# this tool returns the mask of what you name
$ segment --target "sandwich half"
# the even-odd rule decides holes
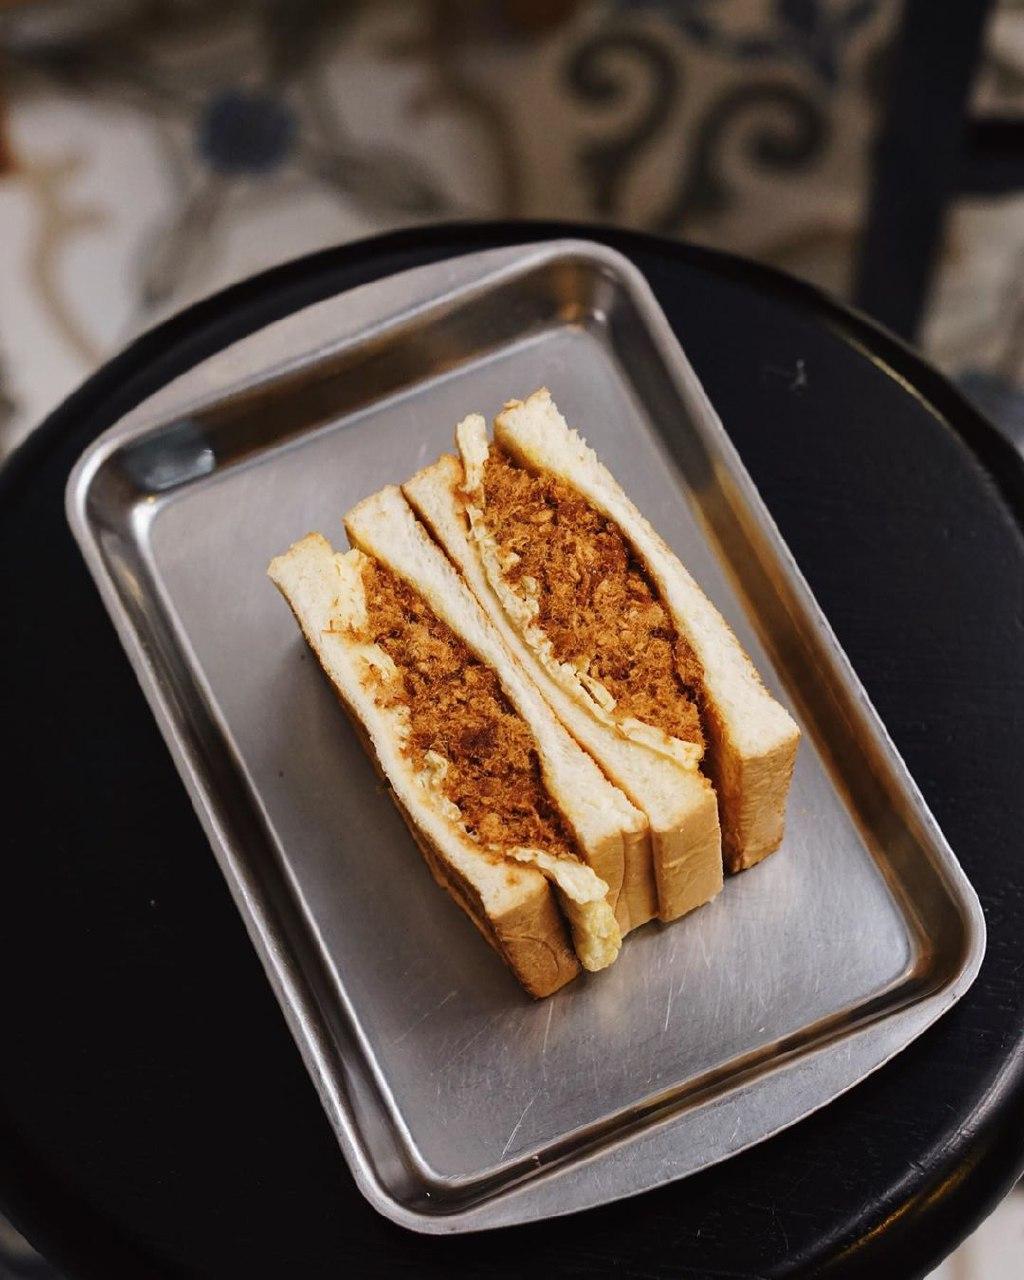
[[[559,679],[516,622],[515,606],[507,613],[489,577],[467,514],[462,463],[452,455],[444,455],[433,465],[420,471],[402,487],[408,500],[461,573],[508,646],[568,730],[649,820],[649,839],[627,861],[622,893],[626,906],[618,913],[626,928],[637,927],[655,916],[670,921],[712,899],[722,887],[722,861],[716,800],[709,782],[690,762],[689,756],[679,760],[647,743],[624,735],[611,715],[599,714],[571,683]],[[573,566],[563,564],[567,579],[572,582]],[[538,525],[537,536],[544,537],[544,525]]]
[[[402,703],[386,696],[398,673],[385,650],[375,643],[370,632],[364,575],[369,578],[370,562],[358,552],[336,553],[325,538],[314,532],[272,561],[268,572],[292,610],[308,642],[390,790],[436,881],[451,894],[529,993],[540,998],[552,993],[579,974],[580,966],[547,878],[532,866],[514,866],[481,848],[449,813],[430,761],[409,752],[410,721]]]
[[[421,590],[386,561],[357,549],[341,555],[319,534],[309,535],[273,561],[269,570],[381,771],[434,876],[462,906],[531,994],[548,995],[585,968],[602,969],[617,956],[621,933],[613,911],[616,893],[587,860],[588,856],[620,881],[623,840],[643,838],[644,820],[602,776],[557,726],[555,732],[529,715],[541,701],[531,689],[522,701],[527,715],[515,703],[517,676],[499,675],[496,667],[512,665],[462,584],[424,532],[397,491],[391,489],[350,512],[351,526],[372,541],[397,542],[403,568],[426,577]],[[574,790],[564,811],[560,788]]]
[[[489,586],[535,659],[567,696],[610,730],[693,773],[701,766],[715,787],[725,867],[734,872],[752,866],[778,847],[783,833],[785,806],[800,733],[787,711],[770,695],[730,628],[677,558],[578,434],[569,428],[545,388],[523,401],[510,401],[494,421],[494,445],[489,445],[483,420],[476,414],[458,425],[457,439],[463,466],[467,521]]]
[[[616,919],[614,932],[597,905],[575,902],[570,885],[587,867],[606,887],[607,903],[613,913],[618,909],[628,849],[646,838],[647,820],[603,774],[570,736],[512,658],[465,583],[427,533],[396,486],[389,486],[361,502],[344,517],[350,543],[373,560],[376,573],[374,603],[394,596],[394,613],[408,614],[415,602],[429,612],[434,638],[452,639],[447,656],[430,646],[430,676],[450,665],[451,700],[443,709],[437,704],[448,688],[442,683],[420,695],[450,766],[474,764],[474,787],[456,801],[461,808],[476,806],[468,825],[482,840],[521,862],[531,862],[551,877],[567,914],[583,967],[600,968],[614,959],[622,930]],[[419,634],[404,634],[394,650],[415,651]],[[533,832],[534,814],[545,813],[545,830]],[[478,686],[481,675],[486,675],[486,690]]]

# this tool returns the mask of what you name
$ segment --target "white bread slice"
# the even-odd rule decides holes
[[[722,887],[722,866],[716,801],[711,786],[703,776],[660,753],[621,735],[614,726],[597,718],[550,675],[505,612],[489,582],[471,532],[460,491],[464,474],[460,461],[451,455],[443,455],[435,464],[418,472],[402,487],[407,499],[461,573],[505,642],[570,733],[590,753],[608,777],[646,814],[650,824],[650,839],[627,858],[623,888],[630,928],[659,915],[662,920],[672,920],[713,898]]]
[[[544,786],[573,834],[581,859],[605,883],[609,906],[613,912],[620,897],[627,847],[645,836],[648,821],[604,775],[565,730],[510,655],[468,588],[415,516],[398,487],[391,485],[362,501],[345,516],[344,523],[351,543],[405,580],[476,657],[493,669],[509,702],[522,719],[534,740]],[[579,957],[587,969],[601,968],[615,958],[621,939],[621,927],[612,928],[589,899],[582,915],[577,908],[585,901],[572,891],[579,878],[565,860],[556,869],[539,856],[531,860],[555,882],[572,927]]]
[[[444,812],[429,779],[417,776],[402,748],[404,725],[398,708],[379,703],[366,679],[369,668],[386,666],[388,658],[378,647],[357,642],[348,629],[366,617],[358,552],[336,553],[325,538],[314,532],[272,561],[268,573],[290,606],[306,638],[393,795],[437,882],[449,891],[529,993],[539,998],[550,994],[578,975],[579,967],[549,882],[531,867],[511,868],[506,861],[489,857]]]
[[[778,847],[783,837],[785,806],[799,739],[799,730],[787,711],[771,696],[730,628],[671,550],[625,494],[620,486],[577,432],[570,430],[545,387],[524,401],[510,401],[494,420],[495,441],[516,461],[530,469],[547,472],[564,481],[618,526],[649,574],[679,633],[688,641],[703,667],[702,717],[709,746],[705,766],[717,791],[726,866],[731,872],[749,868]]]

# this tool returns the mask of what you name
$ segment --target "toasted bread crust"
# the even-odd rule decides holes
[[[778,849],[784,836],[786,802],[795,764],[798,739],[786,738],[769,748],[753,754],[744,752],[732,743],[728,724],[710,708],[706,718],[708,729],[708,746],[704,766],[718,797],[726,869],[733,874],[749,869]]]
[[[489,915],[473,882],[446,858],[444,850],[428,837],[393,790],[366,729],[333,682],[332,689],[369,758],[411,834],[436,884],[453,898],[528,993],[535,998],[546,998],[579,975],[580,966],[550,885],[527,869],[510,867],[506,873],[520,883],[525,876],[526,892],[502,911]]]
[[[396,799],[396,804],[436,883],[452,897],[530,995],[536,998],[547,997],[579,975],[580,964],[568,940],[565,925],[549,885],[535,886],[531,892],[502,913],[489,916],[476,889],[469,879],[444,859],[443,853],[421,830],[407,809]]]

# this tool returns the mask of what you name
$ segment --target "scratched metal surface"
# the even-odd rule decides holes
[[[167,387],[89,449],[68,485],[69,518],[196,805],[361,1188],[384,1214],[422,1231],[463,1231],[566,1212],[634,1193],[727,1157],[827,1102],[906,1044],[966,990],[980,963],[985,933],[978,903],[824,623],[646,286],[630,265],[605,247],[572,241],[482,254],[407,273],[312,307],[241,342]],[[713,598],[804,730],[783,849],[686,921],[632,934],[616,965],[538,1004],[525,997],[455,906],[435,888],[408,834],[264,572],[271,556],[314,527],[343,545],[340,514],[376,487],[402,478],[449,446],[455,421],[546,384]]]

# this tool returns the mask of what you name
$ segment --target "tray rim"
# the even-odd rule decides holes
[[[222,364],[234,354],[344,299],[381,293],[385,286],[446,273],[468,276],[411,308],[386,313],[375,323],[334,343],[317,343],[317,359],[360,344],[447,300],[497,286],[502,280],[561,257],[584,258],[611,270],[637,304],[659,346],[675,359],[675,373],[708,405],[716,433],[715,446],[728,457],[733,482],[785,568],[788,580],[819,640],[831,651],[843,680],[907,792],[907,798],[941,858],[943,877],[963,920],[967,945],[959,969],[947,982],[885,1015],[880,1022],[851,1030],[837,1042],[848,1046],[911,1010],[923,1014],[916,1026],[874,1063],[809,1107],[700,1167],[708,1167],[770,1137],[838,1097],[907,1046],[965,993],[977,974],[985,951],[985,922],[980,903],[814,597],[697,378],[642,272],[618,251],[599,242],[573,237],[470,252],[423,266],[410,268],[329,296],[258,329],[194,366],[129,411],[85,448],[68,479],[65,495],[68,521],[206,833],[361,1191],[382,1214],[402,1225],[429,1234],[488,1229],[530,1219],[514,1217],[502,1222],[462,1222],[477,1215],[477,1205],[448,1214],[426,1214],[397,1202],[374,1175],[329,1068],[335,1046],[325,1043],[306,976],[287,952],[247,875],[244,856],[237,855],[219,827],[214,804],[199,782],[193,756],[177,738],[157,668],[125,610],[85,511],[90,481],[116,450],[169,424],[175,388],[195,382],[197,374]],[[173,411],[175,418],[282,377],[315,353],[305,347],[253,374],[179,401]],[[560,1216],[689,1176],[689,1169],[630,1192],[609,1195],[533,1217]],[[803,1051],[804,1061],[827,1055],[837,1046],[834,1042]],[[515,1183],[498,1191],[496,1200],[516,1195]],[[669,1127],[681,1117],[668,1116],[653,1125]],[[601,1159],[600,1153],[583,1152],[579,1160]],[[789,1063],[769,1075],[786,1076]],[[745,1088],[742,1082],[726,1091],[728,1095]],[[558,1174],[557,1167],[532,1184]]]

